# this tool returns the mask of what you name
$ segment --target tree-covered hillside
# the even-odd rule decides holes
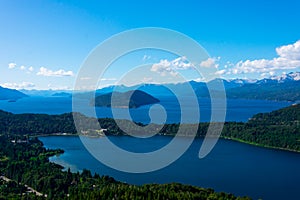
[[[268,113],[254,115],[251,120],[246,123],[226,122],[223,129],[221,136],[254,144],[269,147],[279,148],[289,150],[300,151],[300,127],[299,123],[300,119],[300,105],[294,105],[289,107]],[[60,133],[81,134],[81,131],[95,130],[99,129],[98,122],[105,131],[104,133],[108,135],[122,135],[126,134],[117,126],[115,120],[106,118],[100,119],[89,118],[78,113],[74,115],[79,125],[80,129],[78,133],[74,124],[72,113],[57,115],[33,114],[14,114],[0,111],[0,133],[25,135],[24,134],[33,136],[36,135],[46,135],[56,133]],[[182,136],[189,136],[192,134],[191,127],[198,128],[197,136],[203,137],[206,134],[209,123],[200,123],[198,124],[182,124]],[[180,124],[166,124],[160,130],[159,125],[153,125],[152,127],[154,131],[159,130],[158,134],[165,135],[176,135]],[[122,123],[123,127],[127,126],[126,129],[136,133],[135,127],[130,127],[130,123],[127,123],[127,120],[119,120],[118,123]],[[144,124],[138,124],[142,126]]]
[[[268,113],[260,113],[255,115],[250,119],[249,123],[260,124],[269,125],[267,124],[273,125],[277,124],[278,125],[291,125],[296,124],[300,125],[300,105],[298,104],[294,104],[294,105]]]
[[[225,124],[222,136],[242,141],[262,146],[269,147],[278,148],[287,150],[300,151],[300,105],[294,105],[289,107],[268,113],[261,113],[253,116],[251,120],[244,124],[237,124],[229,123]]]

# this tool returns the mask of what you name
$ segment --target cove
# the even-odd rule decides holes
[[[247,195],[255,199],[299,199],[299,195],[300,187],[299,183],[300,177],[299,169],[300,165],[300,154],[297,153],[259,147],[237,142],[230,140],[220,139],[211,153],[203,159],[198,158],[199,149],[203,140],[200,138],[195,139],[191,147],[178,160],[167,167],[154,172],[138,174],[117,171],[104,165],[97,160],[86,150],[78,136],[48,136],[38,138],[43,142],[45,147],[53,149],[60,148],[65,150],[64,154],[50,158],[50,161],[61,165],[74,171],[80,171],[85,168],[103,175],[109,175],[120,181],[132,184],[159,183],[167,183],[176,182],[198,186],[231,193],[241,196]],[[167,144],[172,138],[164,136],[156,136],[146,139],[142,139],[125,136],[108,136],[111,141],[123,149],[134,152],[149,152],[160,148]],[[98,149],[108,154],[110,153],[109,149],[102,149],[100,144]],[[93,142],[97,139],[101,143],[101,138],[87,138]],[[182,140],[186,139],[183,136]]]

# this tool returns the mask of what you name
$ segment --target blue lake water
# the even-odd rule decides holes
[[[81,142],[80,138],[75,136],[50,136],[48,137],[40,137],[46,148],[61,148],[66,152],[58,157],[52,157],[51,160],[68,168],[69,167],[74,171],[81,170],[85,168],[103,175],[109,175],[120,181],[134,184],[153,183],[166,183],[177,182],[195,185],[207,188],[212,188],[218,191],[223,191],[232,193],[239,196],[248,195],[255,199],[261,198],[266,199],[300,199],[300,184],[299,186],[300,175],[299,171],[300,167],[300,154],[296,153],[262,148],[223,139],[219,140],[217,144],[211,153],[203,159],[198,159],[198,153],[203,139],[196,139],[188,150],[177,161],[165,168],[153,172],[138,174],[121,172],[108,167],[104,165],[94,158],[85,148]],[[134,152],[147,152],[163,146],[171,140],[171,137],[157,136],[146,139],[142,139],[124,136],[108,138],[118,146]],[[100,144],[102,138],[87,138],[93,142],[98,139]],[[103,150],[99,145],[99,151],[104,151],[109,154],[109,150]]]
[[[57,114],[72,112],[72,98],[68,97],[29,97],[18,100],[17,102],[0,101],[0,109],[3,110],[14,113],[34,113]],[[246,121],[255,114],[262,112],[269,112],[293,104],[290,102],[282,102],[259,100],[228,99],[227,102],[226,121]],[[180,122],[180,108],[177,101],[171,98],[165,97],[161,97],[161,105],[166,109],[167,115],[167,123],[176,123]],[[129,110],[133,120],[138,122],[147,123],[150,121],[149,114],[149,105]],[[199,101],[200,114],[200,121],[203,122],[210,121],[211,113],[211,105],[210,99],[202,98],[197,101]],[[97,118],[114,117],[110,108],[102,107],[96,107]],[[192,113],[195,112],[195,108],[191,105],[189,105],[189,98],[186,97],[185,105],[188,113]],[[80,108],[91,108],[88,101],[84,100],[78,100],[81,101],[79,110],[78,108],[73,111],[83,110]],[[199,122],[199,119],[191,117],[187,117],[181,122],[190,123],[195,123]],[[120,108],[116,110],[120,113],[126,111],[125,109]],[[92,114],[86,111],[86,115],[92,116]],[[116,118],[124,118],[129,119],[126,117],[122,117],[122,113],[121,116]]]
[[[110,175],[118,180],[134,184],[151,183],[163,183],[178,182],[212,188],[218,191],[230,192],[239,195],[249,195],[255,199],[259,198],[268,199],[288,199],[299,199],[300,185],[297,184],[300,179],[299,166],[300,168],[300,154],[260,148],[227,140],[220,140],[212,152],[206,158],[199,160],[198,153],[202,140],[197,138],[190,148],[181,158],[171,165],[163,169],[153,172],[141,174],[133,174],[116,171],[100,163],[88,153],[78,137],[68,136],[40,137],[47,148],[61,148],[65,150],[65,153],[59,157],[54,157],[50,160],[71,168],[74,172],[86,168],[103,175]],[[33,113],[60,114],[68,112],[72,112],[72,99],[68,97],[27,97],[14,102],[0,101],[0,109],[14,113]],[[291,105],[291,102],[281,102],[258,100],[250,100],[228,99],[227,104],[226,121],[246,121],[255,114],[262,112],[268,112]],[[109,137],[113,142],[119,146],[134,152],[145,152],[162,147],[169,142],[170,138],[157,136],[147,139],[148,140],[127,137]],[[180,109],[177,101],[171,98],[161,97],[161,105],[166,109],[167,115],[167,123],[175,123],[180,122]],[[149,123],[149,108],[152,106],[145,106],[135,109],[130,109],[130,113],[134,121],[145,123]],[[210,99],[198,99],[201,117],[200,122],[210,121],[211,110]],[[96,108],[97,117],[101,118],[114,117],[110,108],[103,108]],[[80,100],[81,102],[79,110],[86,107],[91,108],[88,101],[84,100]],[[195,108],[189,105],[188,96],[185,102],[188,112],[193,113]],[[195,123],[200,120],[191,117],[187,117],[184,122]],[[121,114],[125,109],[118,108]],[[92,115],[86,111],[85,115]],[[109,148],[104,151],[109,153]]]

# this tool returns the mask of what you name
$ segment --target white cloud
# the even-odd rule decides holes
[[[9,63],[8,66],[9,69],[11,69],[15,68],[17,64],[15,63]]]
[[[261,73],[260,76],[262,78],[267,78],[271,76],[274,76],[275,74],[275,72],[273,71],[269,71],[271,72],[266,73],[268,72],[264,73]]]
[[[220,61],[221,57],[216,57],[218,58],[208,58],[207,60],[203,61],[200,63],[200,67],[208,68],[217,69],[217,71],[213,74],[218,75],[222,75],[226,74],[227,70],[226,69],[228,67],[229,63],[226,63],[228,64],[224,66],[225,69],[219,69],[219,65],[220,66],[218,62]]]
[[[223,70],[219,70],[214,73],[217,75],[222,75],[226,74],[226,69],[221,69]]]
[[[37,75],[44,76],[53,76],[57,77],[68,76],[74,76],[74,73],[71,71],[66,71],[62,69],[55,71],[50,70],[44,67],[41,67],[39,70],[39,72],[37,72]]]
[[[300,60],[300,40],[298,41],[293,44],[283,46],[276,48],[276,51],[279,56],[283,58],[286,58],[290,60]]]
[[[300,67],[300,40],[296,42],[296,43],[279,47],[276,50],[278,57],[276,57],[272,59],[263,59],[240,61],[236,63],[234,67],[230,68],[228,68],[226,73],[229,74],[234,74],[257,73],[261,73],[262,76],[264,76],[268,73],[270,73],[274,75],[276,71],[281,70],[288,70],[295,69]]]
[[[182,70],[193,69],[196,67],[191,63],[189,62],[185,56],[181,56],[183,57],[179,57],[171,61],[170,61],[166,59],[162,60],[161,59],[159,63],[152,64],[151,71],[156,72],[164,76],[168,73],[173,76],[175,76],[179,73],[176,72],[176,70]]]
[[[24,71],[29,74],[34,71],[34,68],[31,66],[28,68],[24,65],[19,66],[21,67],[16,68],[17,66],[17,64],[15,63],[9,63],[8,66],[9,69],[15,69],[13,68],[20,69],[18,70]]]
[[[217,63],[220,59],[220,57],[216,58],[208,58],[207,60],[203,61],[200,63],[200,67],[212,68],[216,68],[216,70],[219,66],[219,64]]]
[[[20,70],[25,70],[26,68],[23,64],[21,67],[20,65]]]
[[[30,82],[24,82],[20,83],[5,83],[1,84],[2,87],[14,89],[27,89],[34,88],[35,86],[35,84]]]
[[[30,72],[34,71],[34,69],[31,65],[28,69]]]

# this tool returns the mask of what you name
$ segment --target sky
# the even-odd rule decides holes
[[[199,43],[211,57],[199,63],[191,63],[185,55],[176,55],[156,50],[145,50],[124,56],[113,63],[103,76],[99,78],[99,87],[115,84],[135,67],[147,63],[149,64],[149,72],[163,77],[168,76],[176,80],[177,75],[183,73],[186,80],[202,80],[202,77],[195,73],[195,66],[208,67],[214,68],[218,76],[228,79],[237,78],[259,79],[270,76],[291,72],[300,71],[300,4],[298,0],[273,1],[245,0],[217,0],[203,1],[199,0],[171,1],[161,1],[157,0],[145,1],[117,1],[39,0],[0,0],[0,72],[1,76],[0,85],[4,87],[19,89],[73,89],[78,74],[85,60],[92,50],[104,41],[118,33],[136,28],[151,27],[159,27],[174,30],[184,34]],[[137,83],[154,82],[151,78],[139,73]]]

